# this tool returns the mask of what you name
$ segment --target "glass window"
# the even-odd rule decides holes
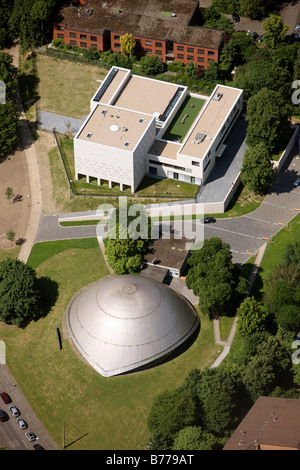
[[[80,42],[80,47],[82,48],[86,48],[87,47],[87,43],[83,42]]]
[[[62,38],[63,39],[64,38],[64,34],[62,34],[58,33],[57,36],[58,38]]]
[[[97,44],[95,44],[91,43],[90,46],[92,49],[97,49]]]
[[[145,44],[146,45],[151,46],[152,45],[152,41],[147,41],[146,39]]]
[[[80,34],[80,39],[87,39],[87,38],[86,34]]]
[[[208,56],[214,56],[215,54],[215,52],[213,51],[208,51]]]
[[[157,175],[157,168],[149,166],[149,173],[156,175]]]
[[[154,52],[156,53],[155,54],[159,56],[163,55],[162,54],[162,51],[158,50]]]
[[[194,53],[194,48],[190,47],[188,47],[187,50],[187,52]]]
[[[192,161],[192,165],[194,166],[198,166],[199,168],[200,164],[199,161]]]
[[[204,54],[204,50],[202,49],[198,49],[198,54],[199,54],[203,55]]]
[[[70,32],[70,37],[75,38],[76,38],[77,34],[76,36],[76,33]]]
[[[158,42],[155,42],[155,47],[162,47],[162,43]]]
[[[182,46],[177,46],[177,50],[180,51],[184,51],[184,47]]]
[[[198,57],[197,60],[199,62],[204,62],[204,58],[200,57]]]
[[[187,60],[192,61],[194,61],[194,56],[189,56],[188,54],[187,59]]]
[[[97,42],[97,37],[95,36],[91,36],[90,39],[92,41]]]
[[[177,54],[177,58],[184,59],[184,55],[182,54]]]
[[[70,45],[75,45],[76,46],[77,45],[77,41],[71,40],[70,43]]]

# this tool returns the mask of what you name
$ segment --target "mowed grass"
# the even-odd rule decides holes
[[[37,54],[37,75],[39,80],[38,85],[38,94],[40,98],[37,104],[39,109],[76,118],[80,118],[90,112],[90,101],[100,84],[97,79],[102,80],[108,72],[98,67],[74,62],[59,58],[50,57],[42,54]]]
[[[198,337],[192,345],[182,354],[160,366],[141,372],[118,377],[104,378],[80,360],[72,348],[67,338],[62,337],[62,350],[57,347],[56,326],[62,331],[62,322],[65,310],[71,298],[80,288],[108,275],[104,259],[95,239],[78,241],[75,240],[43,243],[34,245],[28,262],[35,268],[39,277],[47,277],[57,285],[58,295],[55,304],[47,316],[31,323],[23,330],[0,323],[0,338],[6,343],[7,363],[16,381],[37,414],[59,445],[62,446],[63,420],[65,424],[65,448],[72,450],[130,450],[145,449],[149,436],[146,422],[154,397],[160,392],[180,385],[189,371],[196,367],[200,369],[210,365],[216,358],[221,348],[214,343],[213,327],[211,322],[199,312],[201,327]]]
[[[199,98],[193,97],[188,96],[184,101],[168,128],[163,137],[163,139],[173,141],[182,141],[187,132],[191,126],[197,115],[205,102],[205,100]]]

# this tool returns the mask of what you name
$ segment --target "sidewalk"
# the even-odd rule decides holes
[[[220,336],[219,319],[214,319],[213,322],[215,341],[215,343],[220,345],[224,347],[223,351],[210,367],[213,368],[218,367],[222,361],[223,361],[230,351],[231,346],[236,332],[236,327],[237,317],[235,317],[233,321],[231,329],[229,333],[228,340],[222,341]],[[249,285],[246,292],[246,295],[249,295],[260,266],[267,244],[266,242],[257,252],[255,261],[253,265],[252,270],[249,277]]]

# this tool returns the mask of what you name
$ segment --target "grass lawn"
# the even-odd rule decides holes
[[[269,242],[266,249],[260,268],[257,278],[253,287],[252,292],[256,297],[260,298],[263,293],[265,288],[264,283],[265,280],[270,277],[274,269],[277,265],[281,264],[283,254],[288,243],[300,240],[300,213],[294,218],[293,218],[288,227],[283,227],[273,238],[273,242]]]
[[[176,114],[170,125],[166,131],[163,137],[165,140],[176,141],[182,141],[187,132],[191,126],[194,120],[205,102],[205,100],[199,98],[191,97],[187,97]]]
[[[36,58],[37,62],[36,66],[38,81],[37,91],[40,98],[37,104],[40,109],[45,111],[52,112],[76,118],[80,118],[90,112],[90,99],[100,85],[97,79],[101,80],[107,75],[107,70],[90,65],[74,62],[59,58],[38,54]]]
[[[193,368],[201,369],[213,362],[221,348],[214,343],[213,327],[207,316],[200,315],[201,327],[199,335],[190,348],[174,359],[160,366],[143,372],[116,377],[104,378],[80,360],[74,352],[67,339],[63,337],[61,351],[57,346],[56,327],[61,329],[64,312],[73,294],[82,287],[108,274],[102,254],[95,239],[40,243],[34,246],[28,262],[35,268],[39,277],[48,277],[57,284],[58,296],[55,304],[47,316],[31,323],[24,330],[0,323],[0,337],[6,343],[8,367],[38,416],[57,442],[62,446],[62,423],[65,422],[65,447],[71,450],[124,450],[145,449],[149,435],[146,422],[154,397],[162,391],[176,387],[182,383],[187,373]]]

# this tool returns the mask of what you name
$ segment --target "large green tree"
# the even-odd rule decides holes
[[[243,163],[241,170],[241,177],[243,184],[247,185],[250,190],[257,194],[264,194],[274,179],[275,173],[270,159],[270,155],[264,144],[258,144],[253,147],[249,147],[245,152]]]
[[[163,392],[154,399],[147,422],[149,430],[152,434],[159,433],[172,442],[178,432],[185,427],[194,425],[196,421],[196,404],[192,393],[186,389],[177,388],[173,390]]]
[[[245,292],[246,284],[245,280],[241,278],[238,269],[232,262],[232,256],[230,252],[230,246],[217,237],[213,237],[204,241],[203,247],[199,250],[193,250],[188,261],[190,266],[186,279],[186,284],[188,288],[192,289],[195,295],[199,296],[199,304],[202,312],[207,313],[216,311],[220,314],[230,307],[232,310],[238,298]]]
[[[266,327],[267,312],[263,305],[253,297],[247,297],[241,304],[237,311],[237,325],[236,323],[237,331],[243,336],[247,336],[264,331]]]
[[[247,130],[247,144],[252,147],[262,143],[270,153],[279,150],[282,144],[285,140],[290,128],[291,105],[285,101],[280,92],[273,91],[266,88],[264,88],[249,99],[247,107],[247,115],[246,119],[249,124]]]
[[[279,14],[270,14],[268,18],[263,22],[263,27],[265,31],[264,37],[264,41],[266,45],[272,49],[277,49],[281,45],[282,45],[285,39],[285,36],[289,28],[288,25],[284,24]]]
[[[217,441],[216,437],[211,433],[203,431],[201,427],[193,426],[189,426],[179,431],[171,450],[183,451],[192,450],[202,451],[200,450],[212,450],[216,447]]]
[[[268,12],[270,8],[272,1],[273,0],[240,0],[240,11],[242,15],[248,17],[252,19],[258,19],[262,18],[267,15]]]
[[[16,259],[8,258],[0,263],[0,320],[6,323],[15,325],[22,327],[39,316],[42,298],[41,292],[39,288],[35,271],[28,265]]]

